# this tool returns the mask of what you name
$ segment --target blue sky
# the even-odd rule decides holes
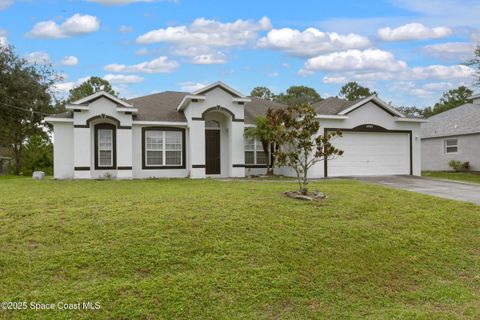
[[[472,56],[474,46],[480,42],[480,2],[451,0],[319,1],[231,1],[79,0],[74,1],[0,0],[0,45],[7,43],[15,46],[20,55],[38,63],[50,62],[66,79],[57,85],[60,96],[89,76],[101,76],[111,81],[122,97],[132,97],[166,90],[193,91],[201,86],[220,80],[247,94],[256,86],[267,86],[277,93],[293,85],[305,85],[313,87],[324,97],[337,95],[340,87],[348,81],[356,81],[377,90],[382,98],[395,104],[424,107],[436,101],[444,91],[462,84],[471,86],[473,69],[461,64]]]

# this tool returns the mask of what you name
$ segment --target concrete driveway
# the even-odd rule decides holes
[[[466,183],[432,179],[410,176],[378,176],[374,177],[356,177],[355,179],[367,182],[379,184],[395,188],[431,195],[444,198],[474,203],[480,206],[480,184]]]

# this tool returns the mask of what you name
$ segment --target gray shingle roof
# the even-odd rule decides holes
[[[155,121],[180,122],[187,122],[183,111],[177,111],[178,106],[184,97],[191,93],[183,92],[168,91],[149,95],[126,100],[131,104],[138,109],[138,114],[134,116],[134,120]],[[269,108],[280,108],[286,106],[280,103],[255,97],[249,97],[252,101],[245,104],[245,124],[254,124],[256,117],[267,114],[266,113]],[[334,115],[350,107],[361,100],[351,101],[345,100],[334,97],[331,97],[316,103],[312,105],[318,114],[327,115]],[[73,118],[73,112],[69,111],[52,116],[58,118]]]
[[[73,118],[73,112],[71,111],[68,111],[61,113],[50,116],[50,117],[57,118]]]
[[[358,102],[364,99],[360,99],[355,101],[350,101],[342,99],[335,97],[331,97],[324,100],[317,102],[312,105],[315,110],[317,114],[326,115],[335,115],[344,110],[345,110],[354,105]]]
[[[480,104],[466,104],[450,110],[449,110],[428,118],[428,122],[422,124],[422,138],[438,137],[467,134],[476,133],[480,133]]]
[[[163,92],[126,100],[131,104],[138,109],[138,112],[134,119],[135,120],[158,121],[181,122],[187,122],[184,113],[176,110],[181,101],[188,93],[180,92],[167,91]]]
[[[261,99],[256,97],[249,97],[251,100],[251,102],[245,104],[245,124],[255,124],[255,118],[262,115],[266,115],[268,108],[276,109],[284,107],[284,105],[280,103],[268,100]]]

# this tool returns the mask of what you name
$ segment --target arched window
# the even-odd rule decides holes
[[[205,122],[205,127],[211,129],[219,129],[220,127],[220,123],[218,121],[214,120],[209,120]]]

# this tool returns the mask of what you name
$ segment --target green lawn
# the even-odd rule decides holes
[[[476,183],[480,183],[480,172],[456,172],[436,171],[424,171],[421,176],[428,177],[453,180],[468,182]]]
[[[43,303],[98,301],[102,307],[96,311],[0,311],[1,319],[269,319],[480,319],[480,207],[468,204],[347,180],[331,180],[312,183],[312,187],[326,192],[330,198],[319,205],[282,197],[282,191],[297,187],[293,182],[188,180],[98,181],[33,181],[29,179],[2,179],[0,185],[0,301],[21,301]]]

